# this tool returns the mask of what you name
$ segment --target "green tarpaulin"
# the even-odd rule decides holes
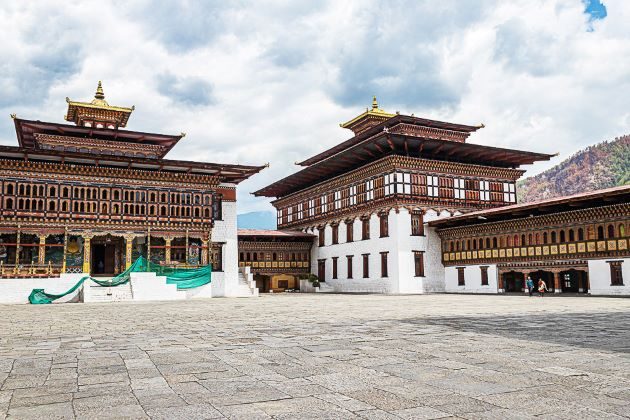
[[[211,282],[212,265],[192,269],[167,267],[147,261],[142,255],[132,264],[130,268],[109,280],[98,280],[88,276],[82,278],[71,288],[67,291],[61,294],[50,294],[45,292],[44,289],[33,289],[29,297],[30,304],[47,304],[75,292],[85,281],[89,279],[101,286],[106,287],[115,287],[127,283],[130,279],[131,272],[154,272],[159,276],[165,276],[167,284],[175,284],[178,289],[189,289],[199,287]]]

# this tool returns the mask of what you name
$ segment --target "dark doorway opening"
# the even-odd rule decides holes
[[[92,275],[105,276],[111,276],[115,275],[115,244],[94,244],[92,247],[92,252],[91,271]]]
[[[512,271],[503,274],[503,280],[504,288],[506,293],[518,293],[522,292],[523,288],[524,281],[524,277],[523,273]]]

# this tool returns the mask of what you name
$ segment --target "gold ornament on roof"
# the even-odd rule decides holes
[[[378,102],[376,97],[374,94],[372,101],[372,105],[371,109],[366,108],[366,111],[358,116],[345,123],[341,123],[340,126],[343,128],[347,128],[351,129],[364,119],[375,119],[380,121],[384,121],[394,116],[394,114],[391,114],[379,108]]]
[[[81,126],[86,126],[85,122],[92,124],[91,127],[99,123],[103,124],[103,129],[112,126],[116,128],[125,127],[130,116],[135,107],[122,107],[112,106],[105,100],[105,96],[101,81],[98,81],[97,87],[94,98],[91,102],[85,102],[73,101],[66,97],[66,101],[69,105],[65,119]]]

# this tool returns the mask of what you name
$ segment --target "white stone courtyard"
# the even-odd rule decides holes
[[[252,418],[416,419],[435,418],[622,418],[630,415],[630,299],[579,297],[553,297],[444,295],[404,296],[286,294],[263,296],[258,299],[221,299],[166,302],[104,304],[0,305],[0,418]]]

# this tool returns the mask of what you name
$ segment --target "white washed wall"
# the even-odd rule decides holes
[[[54,278],[0,279],[0,303],[28,303],[28,297],[33,289],[44,289],[46,293],[59,294],[66,292],[82,278],[84,274],[79,273],[77,274],[64,274],[59,278]],[[81,286],[76,292],[63,298],[56,302],[66,302],[74,299],[82,290]]]
[[[488,266],[488,286],[481,286],[481,270],[480,265],[466,265],[464,270],[465,284],[464,286],[458,286],[458,271],[456,267],[445,267],[445,288],[447,293],[498,293],[498,281],[497,268],[496,264],[484,264],[484,266]]]
[[[230,296],[236,292],[238,283],[238,250],[237,227],[237,203],[224,201],[222,204],[222,212],[223,220],[215,221],[215,225],[212,232],[212,242],[223,242],[223,272],[212,272],[212,278],[211,287],[203,287],[195,289],[191,289],[190,297]],[[231,184],[223,184],[220,186],[234,186]]]
[[[346,223],[339,224],[339,244],[332,245],[332,226],[325,225],[325,247],[319,247],[316,238],[312,250],[312,272],[317,275],[318,259],[326,259],[326,283],[339,292],[400,293],[444,292],[444,268],[441,262],[440,240],[433,230],[426,227],[426,222],[451,215],[447,211],[439,214],[432,210],[425,214],[425,236],[411,236],[411,213],[404,208],[398,211],[392,210],[388,214],[389,237],[380,238],[380,218],[375,214],[370,217],[370,239],[362,240],[362,221],[357,218],[354,223],[353,242],[346,243]],[[415,277],[414,255],[413,251],[424,251],[425,277]],[[381,278],[381,252],[388,252],[388,277]],[[369,252],[369,278],[363,278],[363,270],[362,256]],[[353,279],[347,279],[347,255],[353,255]],[[332,257],[338,257],[338,279],[332,279]],[[308,232],[318,235],[317,228]]]
[[[593,260],[588,260],[590,292],[593,295],[630,295],[630,258],[605,258],[607,259]],[[623,286],[611,286],[611,280],[610,265],[605,261],[610,261],[613,260],[623,260],[622,267]]]

